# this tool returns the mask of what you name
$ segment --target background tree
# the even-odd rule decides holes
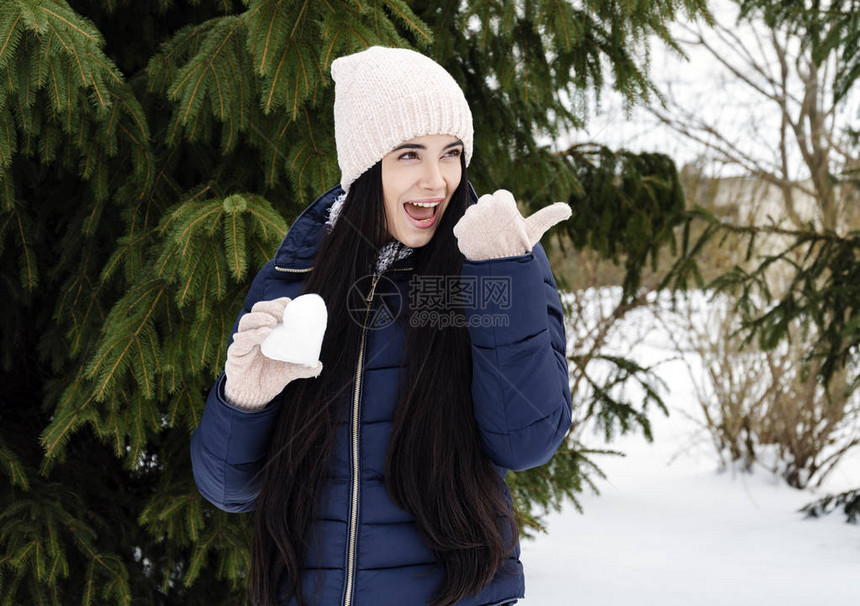
[[[715,27],[716,36],[705,36],[690,28],[693,41],[724,65],[732,80],[746,88],[754,103],[775,118],[769,131],[760,118],[735,139],[700,115],[693,117],[689,112],[654,110],[661,120],[686,136],[705,144],[719,164],[743,168],[745,178],[716,180],[715,187],[729,189],[735,184],[739,202],[750,210],[733,223],[722,222],[707,212],[697,213],[703,231],[678,260],[670,279],[688,279],[696,266],[691,254],[716,237],[733,239],[747,253],[708,286],[735,296],[745,344],[754,343],[767,351],[805,343],[805,353],[798,368],[788,379],[808,383],[806,403],[794,398],[795,410],[802,406],[812,416],[794,420],[794,427],[806,426],[806,436],[791,435],[790,426],[769,428],[780,446],[798,438],[812,442],[816,454],[785,470],[786,480],[801,487],[815,474],[822,478],[844,452],[860,443],[856,430],[860,315],[857,309],[858,247],[860,231],[856,206],[860,192],[860,149],[856,131],[858,66],[856,49],[860,32],[860,4],[848,0],[776,2],[749,0],[735,2],[738,22]],[[855,490],[824,504],[840,503],[849,514],[860,506]],[[758,138],[760,147],[748,145]],[[734,107],[737,97],[726,101]]]
[[[0,5],[0,238],[2,418],[0,425],[0,593],[5,604],[233,604],[240,602],[249,544],[247,517],[220,513],[201,499],[191,479],[187,440],[201,413],[206,393],[223,366],[227,339],[251,276],[275,250],[289,224],[312,198],[337,182],[329,66],[335,57],[376,44],[415,47],[442,63],[464,87],[479,128],[472,174],[479,192],[506,186],[516,191],[527,211],[558,199],[571,199],[579,215],[565,227],[570,242],[613,258],[629,258],[628,291],[633,294],[641,266],[672,240],[682,206],[674,165],[665,157],[580,147],[561,152],[539,143],[582,123],[577,101],[607,78],[632,103],[653,93],[645,73],[649,35],[674,46],[665,26],[671,18],[708,15],[698,0],[666,0],[644,3],[590,0],[575,5],[558,1],[471,0],[466,2],[227,0],[4,0]],[[571,440],[548,466],[510,478],[524,526],[538,526],[540,510],[575,495],[587,478],[583,454]],[[609,425],[648,428],[646,415],[597,384],[587,405]]]
[[[769,220],[784,228],[802,229],[811,225],[820,230],[845,231],[857,223],[857,192],[850,179],[860,165],[860,151],[851,131],[860,98],[844,85],[855,58],[845,56],[845,43],[824,47],[824,40],[840,39],[842,20],[811,19],[806,12],[802,24],[775,21],[767,7],[756,8],[752,2],[724,2],[728,14],[705,30],[694,25],[678,24],[685,49],[699,51],[703,61],[719,67],[717,78],[721,93],[709,100],[683,93],[671,85],[666,92],[666,106],[649,105],[651,112],[664,124],[700,146],[712,173],[749,176],[756,185],[731,193],[722,192],[723,204],[741,201],[725,198],[742,198],[750,212],[741,219],[759,224]],[[786,3],[773,3],[771,9],[782,11]],[[754,198],[757,205],[768,205],[763,211],[749,202]],[[844,3],[837,2],[826,10],[835,10]]]

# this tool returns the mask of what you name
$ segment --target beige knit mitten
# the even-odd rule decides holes
[[[242,317],[232,343],[228,349],[225,367],[226,380],[225,385],[225,395],[229,403],[235,407],[247,410],[261,409],[281,392],[294,379],[317,377],[322,369],[322,363],[318,361],[316,366],[312,367],[270,359],[262,355],[260,345],[282,319],[284,310],[291,299],[284,297],[270,301],[260,301],[253,306],[250,312]]]
[[[458,240],[458,247],[466,258],[473,261],[521,255],[530,252],[535,243],[539,241],[545,231],[560,221],[568,219],[571,215],[571,209],[566,203],[558,202],[544,208],[533,214],[527,219],[523,218],[518,209],[513,195],[507,190],[498,190],[494,193],[481,196],[476,204],[469,206],[452,231]]]

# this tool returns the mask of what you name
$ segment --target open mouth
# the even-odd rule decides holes
[[[442,201],[434,201],[430,202],[405,202],[404,209],[411,223],[419,228],[425,229],[432,226],[435,222],[439,206]]]

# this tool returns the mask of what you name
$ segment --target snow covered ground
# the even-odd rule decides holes
[[[856,602],[860,593],[860,525],[847,525],[839,511],[819,519],[806,519],[797,509],[825,494],[860,486],[860,453],[856,449],[829,477],[823,489],[800,492],[762,470],[752,474],[718,470],[716,457],[705,435],[697,432],[695,399],[686,366],[678,360],[660,365],[658,373],[670,387],[666,399],[671,415],[651,413],[655,441],[649,444],[640,434],[618,438],[608,446],[626,453],[624,458],[607,456],[596,459],[608,478],[597,482],[601,495],[582,494],[583,515],[570,505],[546,518],[548,534],[521,543],[526,582],[525,606],[612,606],[616,605],[703,606],[804,606]],[[664,340],[656,330],[634,349],[633,357],[650,362],[671,357],[660,342]],[[595,435],[591,446],[601,447],[600,438]]]

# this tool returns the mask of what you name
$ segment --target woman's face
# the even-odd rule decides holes
[[[464,153],[462,140],[450,135],[428,135],[407,140],[381,159],[381,169],[385,212],[390,235],[405,245],[414,248],[422,247],[431,240],[453,194],[460,182],[462,173],[460,156]]]

